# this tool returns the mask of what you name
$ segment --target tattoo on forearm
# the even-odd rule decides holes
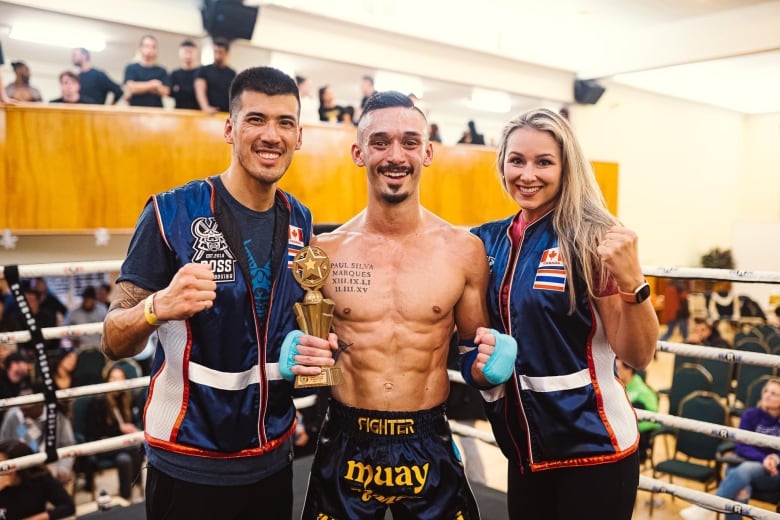
[[[121,282],[117,285],[120,291],[120,296],[114,299],[111,303],[109,310],[132,308],[145,299],[152,292],[141,288],[129,282]]]
[[[373,268],[373,264],[353,262],[333,262],[331,270],[332,283],[336,293],[367,293],[370,287]]]

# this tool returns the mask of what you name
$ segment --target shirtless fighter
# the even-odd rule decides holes
[[[483,245],[465,230],[455,228],[420,205],[419,184],[422,168],[431,165],[433,149],[428,141],[426,116],[399,92],[377,92],[370,97],[357,128],[357,141],[351,151],[354,163],[367,170],[369,189],[367,208],[339,228],[311,240],[331,257],[331,272],[322,292],[335,303],[333,326],[342,349],[337,364],[344,372],[344,383],[332,388],[332,397],[321,431],[311,474],[302,518],[307,520],[383,518],[388,506],[396,520],[403,518],[447,520],[480,518],[443,409],[450,388],[446,367],[448,350],[455,325],[462,340],[475,340],[480,325],[487,323],[485,299],[488,269]],[[482,333],[480,342],[495,345],[496,336]],[[499,377],[509,378],[512,369]]]

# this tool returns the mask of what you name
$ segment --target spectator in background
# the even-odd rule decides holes
[[[335,103],[335,93],[330,85],[325,85],[319,88],[319,120],[323,122],[340,123],[343,119],[345,111],[344,107],[340,106]]]
[[[479,133],[476,129],[475,123],[472,119],[467,124],[467,129],[461,138],[458,142],[460,144],[466,144],[483,145],[485,144],[484,135]]]
[[[199,68],[195,74],[195,91],[197,100],[201,110],[209,114],[229,111],[229,91],[232,80],[236,75],[236,71],[229,66],[229,53],[230,45],[227,39],[221,38],[213,38],[213,63]]]
[[[769,491],[780,491],[780,452],[774,449],[736,442],[735,455],[726,467],[725,476],[717,488],[716,495],[720,497],[747,503],[751,496],[753,488]],[[765,435],[780,436],[780,379],[770,379],[764,386],[760,400],[756,407],[746,409],[740,417],[739,429],[760,433]],[[687,520],[701,520],[714,518],[715,513],[699,506],[693,505],[680,511],[680,516]],[[738,520],[744,517],[740,514],[726,514],[726,520]]]
[[[694,318],[694,323],[691,332],[685,339],[685,343],[724,348],[729,348],[731,347],[726,340],[722,338],[711,320],[704,318]]]
[[[49,288],[48,283],[44,277],[36,277],[33,281],[33,286],[35,291],[38,295],[41,308],[56,316],[56,324],[61,326],[68,311],[68,309],[55,293]]]
[[[102,323],[106,316],[107,312],[106,306],[96,300],[96,289],[92,286],[86,286],[81,293],[81,302],[80,306],[70,312],[65,322],[66,325],[76,325],[96,323]],[[101,333],[90,334],[71,337],[72,346],[77,346],[80,350],[91,349],[96,349],[100,346],[102,335]]]
[[[688,336],[688,323],[690,316],[688,300],[688,292],[683,281],[678,279],[668,279],[664,292],[663,310],[661,317],[663,321],[667,324],[667,330],[659,339],[662,341],[668,341],[672,336],[675,329],[679,329],[680,337],[684,339]]]
[[[713,323],[713,327],[719,329],[721,321],[726,322],[727,328],[733,328],[739,321],[741,317],[741,307],[739,299],[733,289],[733,286],[728,282],[721,282],[711,294],[708,305],[708,314]],[[728,335],[728,330],[723,332]]]
[[[96,288],[96,298],[98,302],[103,304],[108,309],[110,306],[111,300],[111,296],[112,284],[105,282],[99,284]]]
[[[197,45],[191,39],[185,39],[180,45],[178,51],[181,67],[174,70],[171,74],[171,95],[175,101],[175,108],[180,109],[190,109],[199,110],[200,108],[195,93],[195,76],[200,62]]]
[[[144,35],[140,41],[139,47],[140,61],[126,66],[124,77],[124,84],[129,96],[129,102],[130,106],[163,107],[162,98],[170,94],[170,79],[165,69],[157,64],[158,44],[156,37],[149,35]]]
[[[77,48],[72,51],[71,62],[80,69],[78,77],[81,87],[82,103],[105,104],[110,92],[112,95],[111,104],[116,104],[121,100],[124,94],[122,87],[111,79],[105,72],[92,66],[91,61],[91,56],[88,50],[84,48]]]
[[[625,386],[628,397],[631,403],[634,408],[657,412],[659,409],[658,396],[656,392],[646,384],[641,375],[637,374],[633,368],[616,357],[616,367],[618,376]],[[639,460],[640,464],[645,462],[651,443],[651,433],[662,425],[649,421],[638,421],[638,428],[640,433],[639,448]]]
[[[93,441],[115,437],[140,431],[141,427],[141,419],[139,411],[134,405],[132,392],[128,390],[121,390],[92,397],[87,407],[85,431],[86,441]],[[132,485],[140,472],[143,459],[143,448],[139,446],[131,446],[126,448],[96,454],[86,457],[85,471],[88,484],[93,483],[95,470],[101,459],[111,460],[116,464],[118,472],[120,495],[128,501],[132,495]],[[127,380],[124,370],[115,365],[109,371],[106,379],[107,383]]]
[[[25,298],[31,314],[35,319],[39,328],[43,329],[58,326],[57,316],[51,308],[42,305],[40,301],[40,294],[30,284],[28,280],[23,280],[21,286],[21,291]],[[14,305],[13,309],[9,309],[5,321],[4,327],[12,331],[20,331],[27,330],[27,321],[18,305]],[[17,344],[18,351],[23,353],[29,359],[34,359],[38,355],[34,350],[35,346],[33,340]],[[46,339],[44,342],[45,349],[50,352],[57,349],[59,345],[59,339]]]
[[[296,76],[295,78],[299,89],[301,109],[300,112],[300,122],[305,123],[319,121],[318,107],[317,102],[313,97],[311,91],[311,83],[308,78],[301,76]]]
[[[65,71],[60,74],[59,79],[61,90],[61,96],[50,101],[52,103],[92,104],[96,104],[94,99],[80,95],[80,85],[79,76],[70,71]]]
[[[19,396],[22,391],[31,386],[30,376],[32,367],[30,359],[18,352],[12,352],[5,357],[4,364],[4,368],[0,370],[0,398],[9,398]],[[3,418],[6,410],[0,409],[0,422]]]
[[[770,316],[770,325],[775,329],[778,334],[780,334],[780,305],[777,305],[774,310],[773,316]]]
[[[29,358],[18,352],[12,352],[5,357],[4,364],[4,369],[0,371],[0,398],[4,398],[17,397],[22,390],[30,386],[30,376],[32,365]]]
[[[54,383],[57,389],[66,389],[74,386],[74,375],[78,360],[78,353],[77,349],[71,347],[59,348],[52,367]]]
[[[45,465],[41,464],[0,475],[0,510],[5,511],[5,518],[12,519],[57,519],[64,518],[74,515],[75,507],[73,499],[61,484],[50,473]],[[0,442],[0,461],[18,458],[34,454],[32,450],[25,443],[15,440]],[[54,506],[49,509],[48,504]]]
[[[367,102],[370,96],[376,91],[374,83],[374,78],[369,75],[364,75],[361,79],[360,88],[362,96],[360,108],[361,114],[364,109]]]
[[[31,102],[42,102],[42,97],[40,91],[36,88],[30,85],[31,72],[27,64],[22,61],[16,61],[11,63],[13,69],[16,76],[15,81],[6,86],[5,91],[6,95],[10,98],[18,101]]]
[[[434,142],[442,143],[442,140],[440,132],[439,127],[436,123],[431,123],[429,127],[429,141]]]
[[[29,446],[33,452],[41,452],[45,451],[46,412],[45,403],[41,401],[23,406],[14,406],[8,409],[0,425],[0,441],[15,440],[23,442]],[[58,407],[57,415],[56,448],[74,445],[75,441],[71,422],[63,411]],[[74,457],[65,457],[49,464],[49,468],[57,479],[64,484],[72,480]],[[36,382],[31,388],[23,389],[19,395],[28,395],[38,393],[43,393],[45,388],[42,382]]]

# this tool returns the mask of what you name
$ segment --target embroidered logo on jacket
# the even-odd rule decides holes
[[[224,237],[218,227],[216,220],[212,217],[199,217],[192,222],[191,229],[192,234],[195,239],[193,246],[195,253],[191,261],[201,263],[209,263],[212,268],[215,282],[235,282],[235,257],[229,249]]]
[[[288,268],[292,269],[293,265],[293,260],[296,255],[304,246],[303,230],[299,227],[290,225],[288,231],[288,253],[287,257],[288,261]]]
[[[558,247],[544,250],[534,279],[533,289],[537,289],[563,292],[565,290],[566,276],[566,270],[563,264]]]

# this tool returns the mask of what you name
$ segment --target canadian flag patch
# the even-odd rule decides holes
[[[558,247],[544,250],[538,266],[534,280],[533,289],[550,290],[562,292],[565,290],[566,278],[566,270],[561,257]]]

